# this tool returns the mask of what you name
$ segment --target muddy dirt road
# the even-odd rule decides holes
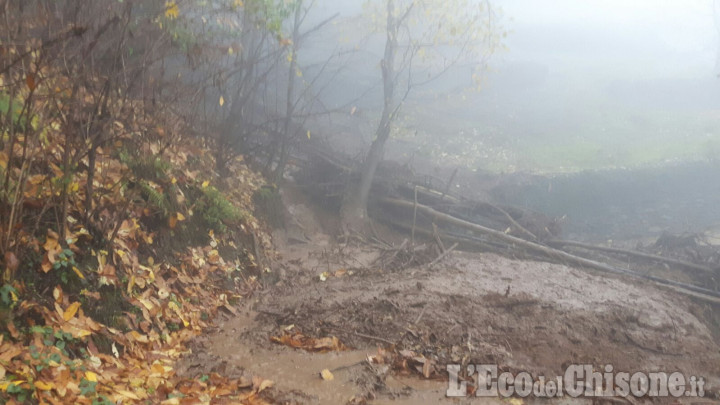
[[[355,398],[355,403],[398,404],[474,403],[445,398],[446,380],[424,380],[419,373],[369,366],[365,359],[394,344],[398,349],[414,351],[432,360],[440,373],[450,363],[497,364],[508,370],[526,370],[535,375],[560,376],[570,363],[591,364],[599,369],[611,363],[617,371],[665,371],[705,377],[708,397],[717,401],[720,390],[720,333],[712,307],[653,284],[549,263],[515,260],[492,254],[457,252],[433,268],[408,268],[400,271],[384,267],[378,250],[357,243],[337,244],[326,232],[312,209],[302,204],[289,205],[289,211],[299,215],[294,222],[302,231],[303,243],[286,232],[276,238],[281,245],[282,261],[275,266],[280,273],[279,282],[248,302],[243,309],[219,323],[216,333],[199,339],[184,365],[184,372],[197,375],[220,369],[231,374],[259,375],[274,380],[273,400],[279,403],[318,404],[343,404]],[[268,337],[282,335],[284,330],[301,330],[304,335],[316,337],[336,336],[351,350],[324,354],[314,354],[271,343]],[[322,369],[331,370],[335,378],[325,382],[318,376]],[[484,399],[480,403],[492,403],[500,400]]]

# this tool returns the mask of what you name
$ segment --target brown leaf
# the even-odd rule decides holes
[[[48,273],[52,268],[53,266],[48,257],[47,255],[48,254],[44,255],[43,260],[41,264],[41,269],[42,269],[44,273]]]
[[[52,239],[59,240],[60,238],[59,234],[51,229],[48,229],[47,232],[47,238]]]
[[[14,273],[17,269],[19,265],[19,262],[16,256],[13,252],[6,252],[5,255],[5,264],[7,269],[12,273]]]
[[[11,336],[15,339],[17,339],[21,336],[20,335],[13,322],[11,321],[13,320],[7,320],[6,326],[8,331],[9,331]]]
[[[306,336],[299,332],[292,334],[285,332],[282,336],[270,338],[272,342],[312,352],[318,352],[341,351],[346,350],[346,347],[341,343],[337,337],[328,337],[317,339]]]
[[[426,360],[422,368],[422,373],[424,378],[429,379],[431,375],[432,371],[432,363],[430,360]]]
[[[274,385],[273,381],[257,377],[253,377],[253,389],[258,393],[263,391],[268,388],[272,387]]]
[[[35,77],[33,73],[28,73],[26,76],[26,83],[29,89],[32,91],[36,88],[36,84]]]
[[[25,352],[25,348],[18,346],[8,345],[3,346],[4,351],[0,353],[0,362],[7,364],[15,357]]]

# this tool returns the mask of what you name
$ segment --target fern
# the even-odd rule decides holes
[[[171,209],[169,201],[165,193],[156,189],[148,182],[144,181],[140,181],[139,184],[143,196],[149,204],[157,209],[162,212],[164,216],[168,215]]]
[[[203,219],[207,226],[221,232],[226,230],[225,222],[236,223],[246,218],[247,214],[237,208],[226,198],[224,194],[214,187],[210,186],[202,189],[202,195],[198,200],[196,204],[197,212],[201,213]]]
[[[172,167],[171,163],[159,156],[145,157],[137,157],[132,155],[126,150],[121,150],[118,157],[121,162],[128,166],[128,167],[138,179],[142,179],[154,181],[166,179],[168,176],[167,174]]]

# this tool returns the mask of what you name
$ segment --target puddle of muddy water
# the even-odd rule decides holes
[[[279,392],[294,392],[301,393],[300,403],[327,405],[344,404],[359,392],[356,380],[368,353],[361,351],[351,351],[315,354],[274,345],[268,341],[267,348],[241,341],[242,335],[256,327],[255,314],[251,312],[233,319],[222,325],[219,333],[211,337],[206,349],[213,355],[217,356],[232,365],[243,368],[253,375],[271,379]],[[333,370],[334,380],[325,381],[319,377],[323,369]]]
[[[244,334],[258,327],[258,323],[255,319],[256,313],[251,311],[229,320],[220,326],[219,332],[210,337],[205,348],[211,355],[216,356],[234,366],[244,369],[250,374],[272,380],[278,392],[299,404],[336,405],[346,404],[354,396],[360,397],[363,392],[361,385],[368,382],[368,375],[364,371],[364,363],[370,351],[355,350],[342,352],[320,353],[312,353],[269,344],[266,347],[242,340]],[[508,403],[498,398],[449,398],[445,395],[447,383],[436,380],[427,380],[390,374],[385,379],[386,391],[375,393],[376,399],[367,402],[371,405],[432,405],[441,403],[454,404],[478,404],[501,405]],[[584,405],[588,402],[582,400],[542,401],[543,404],[553,403],[559,405]],[[332,381],[324,381],[319,374],[324,369],[332,370],[334,378]]]

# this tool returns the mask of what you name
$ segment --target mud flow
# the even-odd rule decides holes
[[[217,325],[217,331],[196,341],[192,356],[185,360],[184,373],[196,375],[220,370],[231,375],[261,375],[273,379],[272,401],[277,403],[310,404],[370,403],[374,404],[503,403],[509,399],[491,398],[447,398],[447,364],[496,364],[505,371],[526,371],[537,377],[562,375],[569,364],[591,364],[598,370],[611,363],[617,371],[679,371],[688,376],[705,377],[706,398],[603,398],[607,403],[717,403],[720,380],[720,332],[717,321],[717,307],[654,283],[541,261],[522,260],[491,253],[454,251],[433,267],[423,265],[397,270],[386,266],[388,255],[375,246],[352,241],[342,242],[325,232],[333,227],[334,218],[316,209],[299,193],[285,191],[284,197],[291,222],[274,236],[283,256],[276,265],[278,281],[234,315],[229,314]],[[347,350],[316,353],[272,343],[269,337],[297,333],[314,338],[337,337]],[[432,359],[432,373],[407,360],[402,364],[377,364],[376,360],[393,351]],[[598,400],[569,398],[546,400],[526,398],[522,402],[590,403]],[[403,236],[377,224],[383,239],[401,243]],[[332,381],[321,378],[323,369],[332,372]]]

